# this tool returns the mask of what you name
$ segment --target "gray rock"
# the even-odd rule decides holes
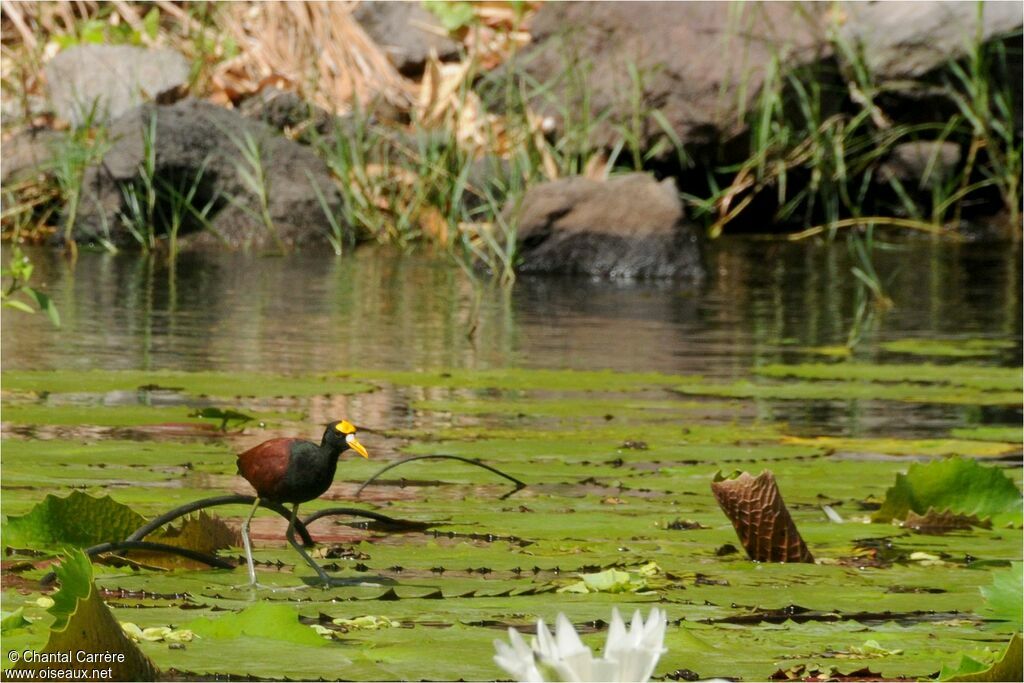
[[[696,233],[683,220],[683,207],[671,180],[658,182],[648,174],[635,173],[600,182],[580,177],[567,178],[535,186],[526,192],[517,214],[512,207],[506,209],[507,217],[518,222],[519,271],[524,272],[583,274],[616,278],[654,278],[675,277],[701,279],[704,273]]]
[[[432,49],[444,60],[456,58],[459,52],[459,44],[449,38],[445,29],[440,25],[435,17],[418,2],[396,2],[362,1],[352,14],[369,36],[379,45],[385,49],[390,59],[401,74],[412,77],[422,74],[425,63]]]
[[[171,49],[150,49],[124,45],[100,45],[87,44],[72,47],[56,55],[44,68],[47,85],[55,113],[76,127],[87,121],[95,106],[94,122],[106,123],[144,102],[154,100],[187,85],[189,77],[189,64],[181,54]]]
[[[315,182],[335,216],[344,204],[325,164],[307,147],[286,139],[270,127],[209,103],[190,99],[171,105],[142,105],[114,122],[109,130],[113,143],[100,164],[86,170],[83,195],[73,235],[78,242],[107,238],[117,244],[131,245],[136,242],[117,216],[127,210],[123,189],[139,182],[139,169],[144,157],[143,131],[156,114],[156,172],[158,189],[169,183],[177,188],[190,186],[205,163],[195,205],[202,207],[212,199],[215,207],[209,219],[214,233],[204,230],[198,221],[190,220],[185,223],[183,247],[217,246],[224,240],[231,247],[272,247],[275,241],[258,216],[258,201],[239,173],[240,168],[253,172],[239,150],[247,134],[260,148],[269,191],[269,213],[284,243],[293,247],[326,245],[330,227],[312,186]],[[159,205],[156,214],[166,214],[166,204]],[[158,222],[157,233],[167,227]]]
[[[845,2],[842,6],[846,19],[840,30],[841,38],[859,44],[865,62],[875,77],[881,80],[917,79],[949,61],[964,56],[977,35],[979,3],[972,0],[932,0],[923,2],[892,1],[880,2]],[[1024,22],[1024,12],[1019,2],[984,2],[980,34],[983,41],[1018,31]]]
[[[55,147],[61,138],[62,133],[47,129],[25,130],[4,141],[2,145],[2,163],[0,163],[0,182],[16,181],[46,170],[53,160]]]
[[[291,129],[303,137],[313,133],[323,136],[334,132],[335,128],[345,125],[345,120],[312,103],[305,101],[298,94],[270,87],[245,100],[239,108],[240,113],[249,118],[263,122],[280,131]]]
[[[920,189],[925,189],[936,184],[949,177],[955,172],[961,161],[961,150],[959,145],[951,142],[921,141],[904,143],[894,147],[888,159],[880,168],[879,175],[883,181],[895,177],[905,185],[910,183]]]
[[[590,138],[599,145],[611,148],[618,135],[611,122],[628,120],[634,109],[629,96],[632,84],[628,66],[633,65],[642,77],[644,108],[659,109],[685,145],[709,145],[742,129],[741,116],[763,84],[767,65],[775,55],[782,55],[785,64],[810,63],[829,53],[824,31],[827,4],[801,3],[650,2],[560,2],[542,4],[531,26],[534,43],[518,60],[529,75],[541,82],[553,84],[552,99],[577,112],[583,100],[566,68],[576,68],[581,75],[589,70],[587,81],[594,113],[610,111],[609,119],[598,124]],[[664,133],[649,117],[642,132],[644,145],[649,146]],[[561,126],[558,109],[538,103]]]

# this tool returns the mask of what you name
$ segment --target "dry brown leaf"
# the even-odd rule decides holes
[[[602,181],[607,180],[609,169],[607,159],[603,154],[597,153],[590,157],[583,170],[583,176],[596,181]]]
[[[427,206],[419,212],[418,220],[421,231],[433,240],[442,244],[447,244],[449,239],[448,222],[437,208],[433,206]]]
[[[180,548],[185,548],[213,555],[223,549],[240,545],[241,541],[239,531],[227,525],[222,519],[200,512],[198,516],[188,518],[178,527],[169,527],[163,534],[146,539]],[[151,568],[206,568],[205,564],[179,556],[166,553],[143,551],[132,551],[124,554],[127,560]]]
[[[911,511],[909,512],[902,526],[922,534],[939,535],[957,530],[969,530],[973,527],[989,529],[991,525],[990,520],[981,520],[975,515],[967,515],[953,512],[949,510],[938,512],[933,508],[929,508],[923,516]]]

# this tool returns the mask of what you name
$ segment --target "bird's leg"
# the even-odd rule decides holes
[[[257,496],[249,514],[242,525],[241,533],[247,562],[250,585],[254,586],[257,585],[254,561],[252,551],[250,537],[250,523],[260,505],[260,498]]]
[[[296,539],[294,533],[299,503],[296,503],[293,508],[289,525],[286,534],[287,539],[293,547],[317,573],[319,577],[326,587],[332,584],[331,578],[323,568],[319,566]]]

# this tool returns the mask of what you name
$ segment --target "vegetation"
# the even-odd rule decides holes
[[[738,420],[750,407],[736,402],[708,417],[709,404],[661,392],[667,382],[686,384],[695,378],[641,374],[508,370],[477,373],[440,369],[429,372],[352,371],[348,377],[279,377],[193,373],[5,373],[5,419],[23,428],[59,422],[76,435],[46,440],[4,439],[5,543],[15,548],[7,559],[25,589],[5,591],[5,606],[21,608],[21,619],[3,634],[10,648],[43,647],[55,618],[36,583],[57,556],[89,573],[101,594],[123,596],[109,602],[112,615],[157,668],[228,675],[328,677],[342,666],[351,678],[492,679],[500,674],[492,660],[496,626],[533,631],[536,616],[551,624],[562,611],[590,646],[604,641],[603,627],[582,629],[612,611],[648,611],[652,600],[664,606],[669,620],[657,676],[687,669],[704,677],[729,675],[764,680],[779,670],[835,666],[836,676],[868,667],[884,676],[927,677],[967,656],[983,669],[999,660],[1019,622],[1021,537],[1020,470],[1002,459],[1020,449],[1018,424],[1003,425],[1011,441],[972,441],[971,435],[930,439],[800,440],[782,422]],[[228,571],[139,551],[98,556],[90,571],[77,553],[63,550],[117,537],[175,506],[222,492],[234,471],[234,451],[264,429],[250,423],[248,436],[212,429],[200,441],[186,433],[156,435],[156,424],[188,416],[188,406],[146,405],[145,391],[119,415],[117,434],[97,428],[100,406],[80,406],[114,388],[175,385],[189,398],[201,397],[275,422],[273,431],[307,432],[306,412],[334,391],[373,391],[410,408],[414,421],[377,425],[404,455],[447,454],[479,459],[527,482],[526,488],[501,501],[512,488],[492,473],[452,460],[413,461],[375,480],[352,504],[431,524],[428,530],[399,533],[320,522],[310,528],[332,574],[352,581],[347,585],[291,593],[310,573],[283,544],[259,539],[255,553],[259,580],[280,590],[251,592],[243,586],[245,564]],[[815,564],[754,564],[735,552],[736,535],[710,493],[715,471],[772,469],[799,530],[818,560]],[[238,534],[212,533],[220,518],[208,516],[162,532],[155,539],[198,549],[201,539],[218,539],[204,551],[237,558]],[[380,460],[343,460],[338,485],[351,492],[383,466]],[[927,518],[929,508],[950,513],[941,520],[959,525],[955,534],[898,526],[913,513]],[[239,505],[215,510],[236,524],[248,510]],[[861,369],[879,388],[888,385],[884,371]],[[985,460],[934,459],[954,452],[980,454]],[[383,434],[370,434],[367,447],[385,449]],[[459,653],[459,658],[423,656],[424,650]],[[853,402],[890,405],[884,394]],[[899,378],[926,372],[895,366]],[[336,504],[322,499],[308,505],[318,511]],[[26,399],[35,412],[11,411]],[[779,663],[780,646],[795,654]],[[77,585],[64,568],[64,583]]]
[[[477,264],[510,281],[515,263],[515,229],[503,208],[518,204],[526,187],[541,180],[581,173],[598,177],[625,170],[663,169],[669,157],[678,169],[700,170],[659,111],[644,99],[645,83],[651,76],[633,64],[623,64],[630,86],[624,93],[623,120],[610,120],[610,111],[595,111],[589,92],[589,65],[566,51],[562,96],[556,100],[552,83],[535,83],[521,67],[518,49],[530,7],[513,4],[484,11],[470,3],[428,5],[449,29],[465,38],[466,52],[459,64],[429,63],[419,86],[403,79],[339,8],[304,8],[298,12],[265,4],[243,23],[244,7],[107,4],[88,2],[33,8],[13,2],[4,12],[20,39],[3,47],[13,63],[4,76],[4,92],[25,103],[38,89],[36,74],[48,41],[64,47],[81,41],[174,45],[193,61],[192,93],[219,101],[236,99],[268,85],[257,73],[315,73],[306,80],[276,79],[273,83],[293,88],[317,106],[350,113],[343,129],[326,138],[314,135],[313,145],[333,171],[346,202],[341,216],[327,210],[334,252],[341,254],[345,243],[367,238],[404,247],[427,241],[450,253],[472,273]],[[682,187],[692,214],[705,220],[712,239],[744,221],[751,207],[773,206],[771,224],[796,231],[793,238],[849,232],[850,247],[862,262],[851,273],[865,288],[849,343],[856,344],[860,329],[886,307],[885,286],[873,273],[874,229],[893,228],[943,234],[956,227],[978,202],[991,205],[989,192],[996,190],[1013,226],[1018,223],[1022,146],[1012,115],[1012,84],[1005,44],[976,38],[966,59],[952,63],[938,76],[960,110],[951,120],[924,124],[892,124],[879,104],[880,88],[859,50],[834,31],[831,38],[837,61],[787,70],[780,55],[767,64],[764,84],[756,94],[740,87],[740,96],[755,102],[747,116],[749,156],[738,163],[704,166],[706,187]],[[75,219],[82,170],[103,148],[85,139],[102,139],[102,130],[70,132],[43,184],[57,183],[57,192],[22,186],[12,197],[32,218],[24,238],[40,233],[59,214],[67,238]],[[144,250],[154,249],[166,238],[171,252],[185,213],[206,225],[210,206],[192,206],[196,194],[187,187],[168,188],[146,163],[136,185],[126,188],[124,222]],[[964,162],[948,173],[933,156],[922,189],[910,188],[884,165],[899,144],[918,140],[955,143],[968,150]],[[259,153],[252,140],[238,139],[239,171],[258,202],[252,213],[280,251],[285,248],[266,209],[267,186]],[[172,213],[158,235],[155,226],[156,193],[172,195]],[[555,108],[563,125],[556,134],[534,110],[538,101]],[[600,123],[609,125],[617,137],[609,148],[595,146],[593,132]],[[652,128],[663,133],[656,144],[645,148],[642,132]],[[380,112],[395,106],[407,112],[409,123]],[[309,52],[305,45],[331,45],[323,55]],[[315,32],[307,42],[294,37],[295,31]],[[299,124],[292,133],[306,136],[309,126]],[[499,36],[485,46],[479,36]]]

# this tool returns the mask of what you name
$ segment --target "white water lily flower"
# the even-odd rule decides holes
[[[589,647],[583,644],[571,623],[562,613],[557,616],[554,637],[542,620],[538,620],[537,635],[528,647],[520,634],[515,629],[509,628],[510,645],[495,639],[496,654],[493,661],[520,683],[539,683],[556,680],[577,683],[600,681],[617,682],[642,682],[648,681],[664,649],[663,642],[667,622],[665,612],[655,607],[645,623],[639,611],[635,611],[630,628],[626,627],[617,609],[613,609],[603,656],[596,659]]]

